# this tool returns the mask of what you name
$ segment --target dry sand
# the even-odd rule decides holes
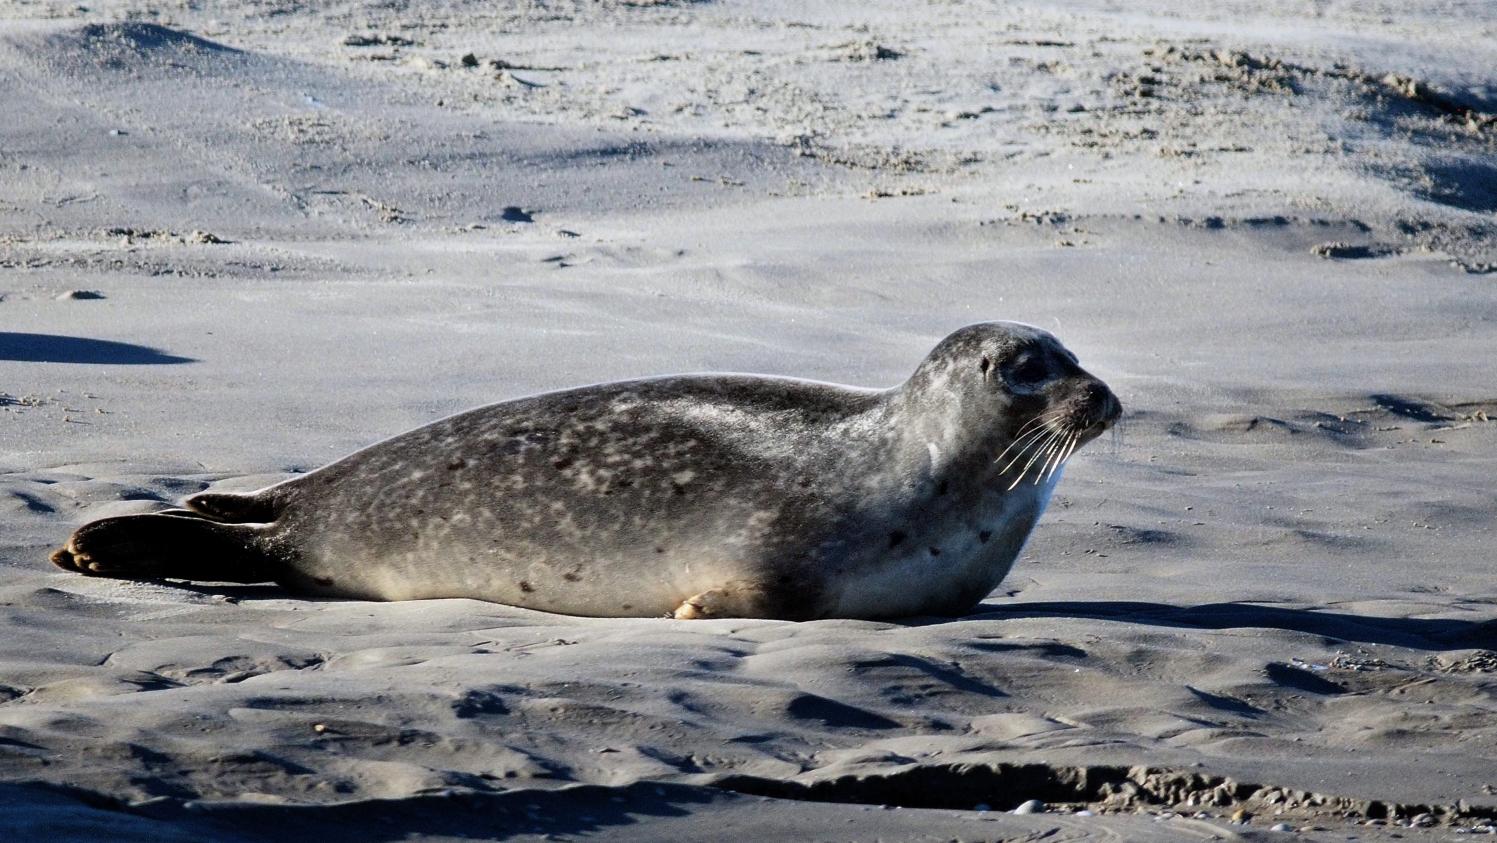
[[[1319,839],[1437,839],[1497,822],[1497,589],[1493,575],[1497,408],[1497,10],[1488,2],[920,4],[672,3],[172,4],[10,2],[0,2],[0,820],[5,839],[223,840],[584,837],[607,839],[1283,839],[1276,825]],[[84,519],[155,509],[203,488],[252,489],[456,410],[544,389],[669,371],[748,370],[878,386],[899,382],[938,337],[963,324],[996,317],[1053,329],[1129,407],[1123,437],[1080,454],[1014,574],[973,616],[949,622],[576,620],[463,600],[381,604],[293,600],[273,589],[84,580],[51,570],[44,554]],[[1032,798],[1046,813],[1005,813]]]

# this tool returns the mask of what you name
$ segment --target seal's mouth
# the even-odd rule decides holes
[[[1003,475],[1013,473],[1013,479],[1007,489],[1012,490],[1029,477],[1037,485],[1053,476],[1078,448],[1096,438],[1115,424],[1122,414],[1121,402],[1098,380],[1084,386],[1080,394],[1059,408],[1040,413],[1019,429],[1010,443],[994,462],[1004,463],[999,473]]]

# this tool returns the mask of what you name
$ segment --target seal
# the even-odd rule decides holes
[[[990,593],[1013,565],[1075,450],[1110,427],[1122,412],[1116,396],[1049,333],[1024,324],[992,322],[968,326],[943,339],[900,386],[879,390],[776,377],[730,374],[669,376],[589,386],[507,401],[459,414],[378,443],[312,472],[250,494],[202,493],[185,500],[184,509],[103,519],[81,526],[51,559],[63,569],[96,576],[278,583],[304,595],[385,600],[464,597],[571,615],[777,618],[790,620],[961,614]]]

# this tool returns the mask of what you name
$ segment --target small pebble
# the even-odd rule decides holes
[[[1038,800],[1032,799],[1022,803],[1011,812],[1016,815],[1024,815],[1042,813],[1045,809],[1045,804]]]
[[[1283,832],[1290,832],[1295,829],[1290,824],[1281,822],[1270,827],[1270,831]]]
[[[61,301],[70,300],[99,300],[105,298],[104,294],[97,291],[85,290],[72,290],[61,293],[55,299]]]

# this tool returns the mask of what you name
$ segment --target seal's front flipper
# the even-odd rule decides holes
[[[243,524],[230,524],[176,514],[145,514],[107,518],[87,524],[73,533],[65,547],[54,552],[50,560],[61,568],[86,575],[137,579],[168,578],[220,582],[253,583],[271,581],[278,570],[274,558],[261,549],[260,541],[267,528]]]
[[[770,618],[775,616],[768,610],[765,590],[756,584],[743,581],[733,581],[719,588],[709,590],[686,599],[674,611],[670,617],[679,620],[692,620],[716,618]]]

